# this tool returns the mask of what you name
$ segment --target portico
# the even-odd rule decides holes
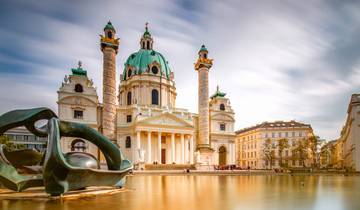
[[[139,128],[135,131],[136,135],[134,150],[136,162],[142,162],[147,164],[151,164],[155,163],[160,164],[193,164],[194,159],[192,154],[194,150],[194,136],[192,131],[181,130],[155,129],[148,128]]]

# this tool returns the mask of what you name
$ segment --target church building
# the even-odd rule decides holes
[[[116,31],[111,22],[108,22],[100,39],[100,48],[103,54],[103,97],[101,103],[98,97],[97,90],[80,62],[77,68],[73,68],[71,74],[66,76],[58,92],[58,113],[61,120],[84,123],[100,132],[118,145],[126,158],[130,159],[137,167],[146,168],[153,165],[186,166],[194,165],[199,169],[210,169],[218,165],[235,165],[235,151],[234,112],[225,93],[221,92],[219,86],[213,95],[209,96],[209,81],[208,76],[213,60],[208,58],[208,51],[204,45],[200,48],[194,69],[198,74],[198,108],[199,114],[192,113],[186,109],[176,107],[177,90],[175,84],[175,73],[163,55],[155,50],[155,42],[146,24],[145,31],[141,37],[138,51],[131,54],[127,59],[122,70],[119,87],[116,87],[116,58],[120,42],[116,35]],[[101,152],[88,141],[77,138],[65,138],[62,142],[62,148],[64,152],[77,151],[87,152],[101,158]],[[188,98],[193,101],[196,98]]]

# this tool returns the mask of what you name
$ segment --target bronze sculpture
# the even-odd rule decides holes
[[[0,182],[7,188],[17,191],[21,191],[30,187],[45,186],[45,191],[52,196],[58,196],[68,191],[82,189],[88,186],[111,186],[122,187],[125,181],[125,176],[133,167],[130,161],[125,159],[117,146],[104,136],[97,131],[81,123],[68,122],[59,120],[55,114],[50,109],[44,108],[34,108],[36,109],[18,110],[11,111],[0,116],[0,135],[12,128],[20,126],[24,126],[32,133],[37,136],[48,137],[47,148],[43,158],[42,173],[33,175],[25,175],[19,174],[14,165],[6,157],[3,147],[0,147]],[[108,170],[100,170],[97,161],[94,157],[77,153],[63,154],[61,150],[60,143],[61,137],[76,137],[85,139],[96,145],[104,155],[107,164]],[[40,120],[48,120],[47,124],[40,128],[36,127],[35,123]],[[19,151],[19,156],[21,156],[21,151]]]

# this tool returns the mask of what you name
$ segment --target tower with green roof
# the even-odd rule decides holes
[[[209,105],[209,79],[208,77],[209,71],[212,65],[212,60],[208,58],[208,51],[204,44],[202,45],[198,53],[199,56],[197,61],[195,64],[195,69],[198,73],[198,105],[199,119],[198,123],[199,133],[197,145],[197,149],[200,153],[200,158],[203,162],[208,159],[211,158],[213,150],[211,149],[210,142],[210,138]]]
[[[116,55],[118,51],[119,40],[116,36],[116,31],[111,22],[109,21],[104,28],[104,35],[101,35],[100,46],[101,50],[103,53],[103,96],[102,117],[102,121],[101,128],[103,135],[116,142],[116,128],[115,130],[116,113]]]

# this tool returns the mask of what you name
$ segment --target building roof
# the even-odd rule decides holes
[[[104,28],[104,30],[110,29],[111,30],[115,31],[115,29],[110,21],[109,20],[107,24]]]
[[[204,51],[208,52],[208,51],[204,44],[203,44],[200,49],[199,52]]]
[[[219,89],[219,86],[217,86],[217,88],[215,92],[210,98],[212,99],[218,97],[224,98],[223,97],[227,94],[223,92],[222,93]]]
[[[72,68],[71,70],[73,75],[79,76],[83,76],[87,77],[87,71],[81,67],[82,64],[80,60],[78,63],[78,68]]]
[[[290,121],[283,121],[265,122],[261,123],[251,127],[241,129],[235,132],[237,134],[239,134],[254,130],[261,128],[263,129],[272,128],[276,129],[294,127],[292,128],[299,127],[307,127],[311,129],[311,125],[310,124],[306,124],[292,120]]]
[[[147,71],[149,65],[153,63],[153,62],[157,62],[161,67],[161,75],[165,75],[168,80],[170,79],[170,69],[168,63],[162,54],[154,50],[142,49],[139,50],[139,51],[132,54],[128,57],[125,63],[123,74],[123,79],[126,79],[126,73],[127,68],[125,67],[129,66],[133,67],[135,70],[134,74],[141,74],[146,71]]]

